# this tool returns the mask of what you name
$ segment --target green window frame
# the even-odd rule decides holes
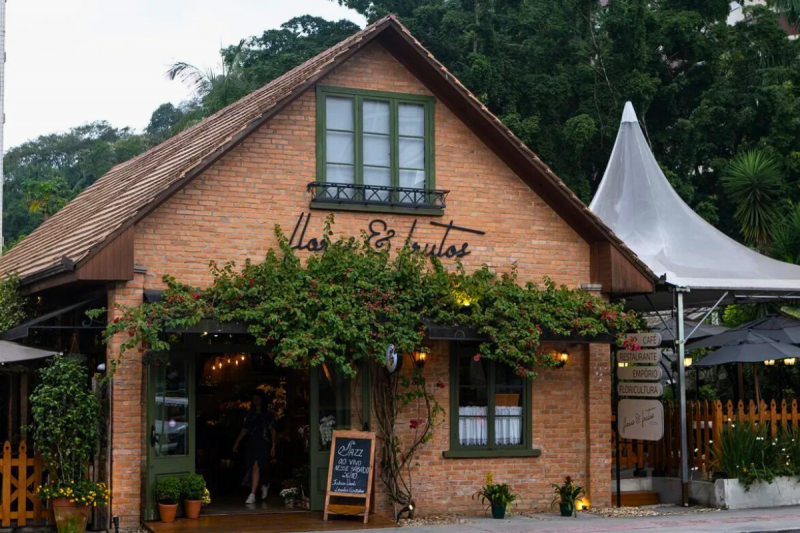
[[[495,409],[497,382],[497,366],[503,364],[493,361],[487,361],[487,445],[464,445],[459,443],[459,409],[461,384],[459,378],[459,365],[461,361],[468,361],[478,353],[479,343],[459,342],[453,341],[450,348],[450,449],[442,453],[445,458],[516,457],[535,457],[541,455],[541,450],[532,447],[532,382],[526,378],[523,382],[522,393],[522,406],[521,443],[517,445],[495,444]]]
[[[336,182],[328,179],[327,172],[327,133],[339,131],[327,128],[327,100],[329,96],[348,98],[353,99],[353,131],[347,130],[346,133],[353,133],[354,141],[354,184],[364,185],[364,168],[390,168],[390,187],[399,189],[401,171],[416,171],[423,170],[425,174],[424,187],[419,190],[429,191],[435,189],[435,143],[434,139],[435,123],[435,98],[431,96],[356,89],[327,86],[316,86],[316,140],[317,182]],[[365,101],[385,102],[389,104],[389,130],[390,154],[388,167],[365,164],[364,149],[363,105]],[[404,104],[422,105],[424,109],[424,122],[423,137],[400,134],[399,107]],[[403,139],[424,139],[424,161],[423,168],[407,168],[400,166],[400,145]],[[397,200],[397,194],[393,191],[384,198],[387,204]],[[368,132],[367,135],[378,135]]]

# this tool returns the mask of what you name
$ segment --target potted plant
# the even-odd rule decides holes
[[[158,481],[156,485],[155,495],[158,503],[160,520],[165,523],[171,523],[174,521],[182,491],[181,482],[177,477],[167,477]]]
[[[584,489],[580,486],[574,484],[570,476],[566,476],[563,485],[551,483],[555,495],[552,504],[554,508],[558,503],[559,505],[561,516],[569,517],[570,516],[577,517],[576,500],[585,495]]]
[[[281,490],[280,495],[284,500],[286,508],[293,508],[297,506],[297,502],[301,499],[301,491],[299,485],[295,479],[288,479],[283,482],[283,490]]]
[[[185,476],[181,479],[181,491],[184,502],[184,508],[187,519],[195,519],[199,516],[205,495],[207,491],[205,480],[202,475],[193,473]]]
[[[501,484],[493,484],[493,477],[491,473],[487,473],[486,480],[486,484],[477,492],[473,495],[473,499],[480,497],[482,503],[488,503],[487,509],[491,508],[493,518],[498,519],[503,519],[509,505],[518,499],[518,494],[511,492],[509,485],[505,483]]]
[[[40,371],[40,381],[30,398],[31,412],[34,423],[30,428],[36,449],[41,455],[49,473],[50,482],[38,488],[36,493],[39,498],[49,501],[54,512],[58,533],[84,533],[91,507],[108,501],[109,491],[104,484],[88,479],[88,466],[94,455],[98,435],[97,430],[100,408],[99,401],[90,389],[88,375],[84,365],[76,356],[56,355],[47,367]]]

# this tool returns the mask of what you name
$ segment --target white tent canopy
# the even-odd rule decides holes
[[[664,276],[669,284],[694,290],[773,291],[800,291],[800,266],[773,260],[752,250],[723,234],[696,214],[676,193],[661,170],[650,149],[638,123],[632,104],[626,102],[621,125],[605,174],[589,208],[607,225],[659,276]]]
[[[25,346],[14,342],[4,341],[0,340],[0,365],[10,363],[21,362],[45,358],[53,355],[58,352],[52,350],[43,350],[36,348]]]

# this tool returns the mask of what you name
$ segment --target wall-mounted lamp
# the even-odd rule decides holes
[[[765,360],[764,363],[767,366],[774,366],[775,364],[775,360]]]
[[[689,368],[687,367],[691,367],[693,363],[693,358],[691,357],[685,357],[684,360],[684,367]]]
[[[569,358],[569,353],[564,350],[556,350],[555,354],[554,356],[557,362],[555,366],[558,368],[563,368],[566,364]]]
[[[422,349],[415,350],[412,354],[413,359],[417,367],[420,368],[424,367],[427,361],[427,356],[429,352],[428,348],[420,348]]]
[[[795,364],[796,360],[796,358],[788,358],[783,360],[784,364],[789,366],[793,366]]]

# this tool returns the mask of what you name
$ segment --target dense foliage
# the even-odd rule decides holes
[[[635,314],[622,312],[622,304],[611,304],[587,292],[559,287],[547,279],[542,287],[531,283],[519,286],[515,273],[499,275],[485,267],[473,273],[446,271],[438,260],[414,251],[408,245],[392,255],[387,247],[378,252],[354,238],[331,241],[333,217],[328,217],[325,227],[325,252],[301,261],[277,226],[278,250],[270,250],[261,264],[248,261],[239,271],[232,262],[221,267],[212,263],[213,284],[205,289],[188,286],[171,277],[164,277],[168,287],[162,300],[133,307],[119,306],[118,316],[106,327],[106,338],[123,332],[122,352],[139,347],[161,353],[170,347],[163,332],[197,324],[202,318],[244,323],[257,344],[268,347],[275,355],[275,364],[286,367],[319,366],[323,361],[351,377],[362,361],[382,361],[388,344],[393,344],[400,353],[409,353],[422,346],[425,332],[423,317],[439,324],[469,324],[489,339],[481,345],[479,356],[509,364],[520,376],[535,377],[534,367],[558,364],[549,354],[538,350],[543,336],[616,336],[640,325]]]
[[[753,483],[761,481],[771,483],[776,476],[800,476],[800,438],[796,438],[796,432],[786,427],[775,438],[771,437],[768,425],[753,426],[749,421],[730,424],[727,430],[722,435],[720,441],[714,444],[715,468],[719,475],[738,480],[749,490]]]
[[[64,488],[85,479],[89,463],[92,459],[96,448],[98,437],[97,425],[100,409],[99,401],[89,388],[89,379],[85,365],[74,356],[56,354],[48,366],[41,370],[39,383],[30,397],[31,415],[33,421],[32,435],[35,446],[47,466],[52,485],[56,488]]]
[[[206,492],[206,481],[202,475],[194,473],[190,473],[181,478],[181,494],[184,499],[189,500],[198,500],[202,501]]]
[[[762,6],[746,7],[745,20],[731,27],[725,22],[730,9],[728,0],[665,0],[657,2],[642,0],[536,0],[525,2],[514,0],[336,0],[373,20],[394,12],[421,41],[564,180],[585,202],[590,199],[604,170],[616,134],[624,101],[633,100],[656,156],[676,190],[698,213],[729,235],[750,242],[780,241],[776,250],[766,250],[785,260],[800,260],[796,203],[800,200],[800,72],[797,64],[800,41],[787,39],[774,11]],[[48,212],[52,212],[113,165],[174,134],[355,32],[358,27],[347,21],[326,21],[318,17],[302,16],[223,50],[221,71],[183,65],[194,93],[180,106],[165,104],[156,109],[143,136],[101,125],[89,125],[62,135],[45,136],[9,151],[5,160],[11,176],[5,201],[5,235],[7,243],[32,230]],[[768,209],[776,236],[765,236],[762,225],[747,228],[741,198],[734,188],[721,186],[730,161],[753,149],[778,162],[769,189],[783,191]],[[774,0],[777,9],[793,11],[796,0]]]
[[[157,480],[155,492],[156,501],[161,504],[170,505],[178,504],[181,499],[182,493],[181,479],[171,476]]]
[[[0,332],[3,332],[22,323],[28,317],[29,304],[28,299],[19,293],[19,279],[16,275],[12,274],[0,281]]]

